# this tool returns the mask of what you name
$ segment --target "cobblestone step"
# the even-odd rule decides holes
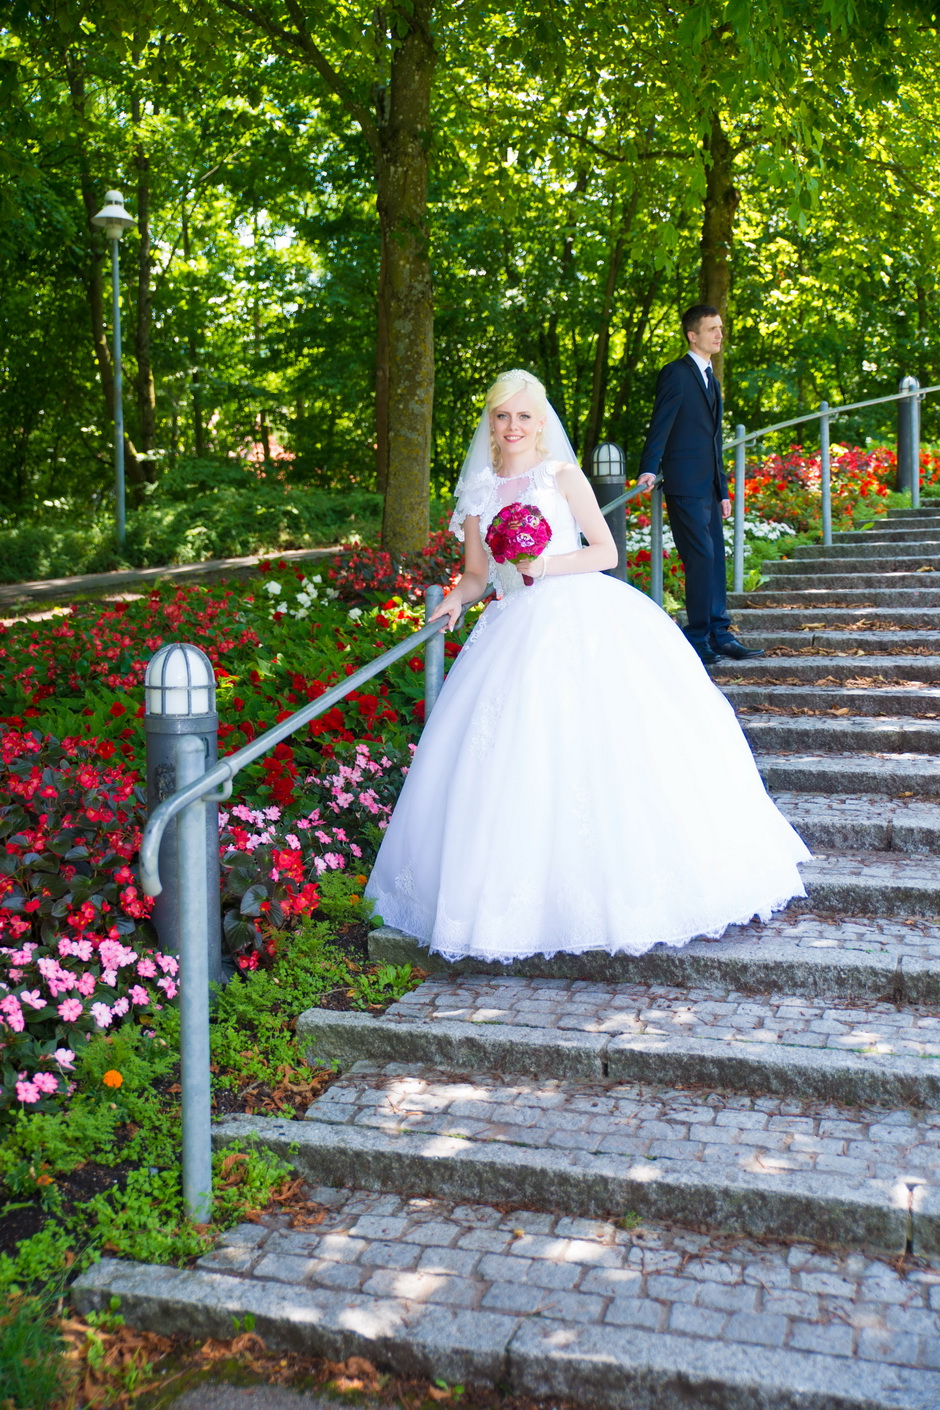
[[[764,579],[756,593],[772,589],[776,591],[816,591],[830,593],[846,591],[891,590],[935,590],[938,579],[925,572],[896,570],[875,572],[866,567],[865,572],[848,572],[840,567],[831,571],[818,573],[808,571],[797,561],[777,560],[765,562],[761,568]]]
[[[621,1410],[923,1410],[940,1406],[938,1333],[940,1270],[927,1264],[902,1268],[857,1254],[826,1254],[806,1244],[727,1239],[648,1222],[631,1230],[615,1220],[587,1220],[520,1208],[514,1200],[510,1209],[320,1186],[308,1192],[324,1211],[315,1228],[292,1228],[287,1215],[236,1227],[193,1270],[141,1265],[105,1258],[74,1284],[80,1312],[107,1311],[114,1296],[132,1325],[155,1331],[222,1340],[249,1314],[269,1348],[345,1359],[356,1354],[401,1374],[501,1389],[502,1394],[558,1398]]]
[[[927,606],[905,607],[816,607],[793,609],[785,607],[760,606],[736,609],[734,616],[735,626],[746,637],[756,631],[789,630],[812,630],[816,628],[872,629],[883,630],[898,627],[902,629],[928,629],[933,632],[940,630],[940,608]]]
[[[940,804],[914,799],[895,799],[877,795],[861,796],[814,795],[795,792],[776,793],[774,801],[811,849],[818,851],[881,851],[906,854],[940,854]]]
[[[795,655],[788,657],[766,657],[742,661],[726,660],[710,669],[711,675],[723,690],[729,685],[758,683],[763,685],[814,683],[822,687],[834,681],[849,687],[853,681],[893,686],[909,684],[913,687],[940,684],[940,655],[909,657],[894,655],[873,655],[860,657],[854,655],[848,656]]]
[[[926,1258],[940,1252],[940,1198],[934,1184],[940,1158],[940,1112],[886,1110],[621,1081],[581,1081],[486,1073],[466,1075],[417,1064],[359,1062],[329,1087],[302,1120],[234,1116],[214,1126],[217,1148],[259,1139],[307,1180],[497,1204],[509,1199],[530,1208],[591,1217],[632,1209],[644,1217],[751,1236],[792,1237],[864,1251],[902,1254],[907,1248]]]
[[[748,592],[728,592],[727,597],[729,608],[734,611],[747,608],[804,611],[809,615],[821,609],[838,608],[857,611],[868,607],[917,609],[940,607],[940,587],[919,589],[915,587],[828,588],[824,586],[800,590],[790,588],[784,579],[782,586],[766,585]]]
[[[850,851],[815,855],[813,860],[801,865],[801,874],[808,896],[808,901],[790,903],[796,906],[806,905],[813,910],[876,916],[940,917],[940,869],[936,856],[914,857]]]
[[[753,749],[771,750],[775,752],[812,750],[843,753],[853,750],[879,755],[900,754],[940,755],[940,720],[901,716],[878,716],[854,715],[839,717],[830,715],[792,716],[769,714],[743,714],[739,722]]]
[[[831,753],[821,754],[809,752],[775,753],[762,750],[755,757],[767,789],[773,794],[796,791],[819,794],[857,795],[862,794],[929,798],[940,798],[940,761],[935,755],[890,753],[880,754]]]
[[[846,530],[834,531],[832,535],[833,543],[857,543],[863,536],[864,542],[873,541],[889,543],[905,541],[909,542],[936,541],[940,540],[940,524],[933,515],[924,520],[890,521],[879,519],[873,526],[860,530]]]
[[[369,959],[378,964],[409,965],[430,973],[516,975],[565,981],[576,979],[602,983],[644,983],[692,989],[732,989],[750,994],[777,993],[940,1007],[940,923],[922,918],[844,916],[788,909],[765,923],[730,927],[719,942],[695,941],[679,949],[658,945],[641,956],[612,955],[600,950],[581,955],[536,956],[509,966],[469,959],[451,966],[409,936],[390,927],[377,928],[369,936]]]
[[[738,711],[764,711],[769,705],[775,711],[806,710],[830,713],[849,710],[852,717],[895,717],[940,719],[940,686],[918,685],[900,685],[883,687],[839,685],[817,686],[721,683],[721,690]]]
[[[863,1005],[785,995],[754,997],[729,989],[687,991],[673,987],[467,975],[430,979],[380,1016],[312,1008],[298,1019],[297,1034],[310,1063],[348,1069],[358,1061],[416,1063],[462,1072],[507,1071],[572,1079],[615,1079],[689,1087],[705,1085],[732,1091],[885,1107],[938,1105],[940,1082],[940,1017],[928,1008],[901,1009],[889,1002]]]
[[[940,500],[922,500],[919,508],[890,508],[885,517],[889,520],[912,520],[921,519],[927,521],[933,518],[940,517]]]

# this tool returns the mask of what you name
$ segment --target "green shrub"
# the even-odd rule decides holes
[[[54,1405],[62,1394],[62,1341],[50,1319],[50,1307],[44,1301],[34,1297],[13,1297],[0,1316],[0,1381],[5,1399],[3,1403],[17,1410],[43,1410]]]

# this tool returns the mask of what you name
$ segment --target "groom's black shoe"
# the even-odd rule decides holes
[[[696,652],[702,662],[706,666],[714,665],[719,662],[720,656],[713,650],[707,642],[690,642],[690,644]]]
[[[763,655],[763,648],[748,648],[732,636],[721,640],[711,639],[708,646],[717,657],[727,657],[737,660],[742,660]]]

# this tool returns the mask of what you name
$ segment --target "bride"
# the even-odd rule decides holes
[[[811,854],[768,797],[736,718],[677,625],[644,594],[602,573],[618,559],[610,531],[539,380],[524,371],[511,371],[493,384],[460,477],[451,528],[465,544],[465,571],[434,614],[450,630],[491,581],[498,590],[454,664],[427,724],[366,889],[383,921],[418,938],[450,961],[469,957],[506,962],[532,955],[595,950],[638,955],[659,943],[678,947],[696,936],[718,937],[729,924],[768,917],[792,897],[806,895],[796,866]],[[535,506],[551,529],[542,553],[514,564],[495,561],[486,537],[499,511],[512,504]]]

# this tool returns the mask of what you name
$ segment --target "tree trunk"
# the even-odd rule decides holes
[[[585,473],[590,473],[590,462],[594,449],[599,442],[604,415],[609,368],[608,363],[612,309],[621,267],[625,240],[632,223],[639,197],[639,189],[635,186],[629,203],[622,212],[618,232],[610,253],[601,310],[599,314],[593,364],[591,395],[585,432],[583,459]]]
[[[699,297],[701,302],[717,308],[728,331],[730,294],[732,271],[731,260],[734,220],[740,196],[732,181],[733,149],[730,141],[721,124],[720,113],[712,111],[710,131],[703,146],[707,155],[706,184],[701,242],[701,260],[699,276]],[[712,360],[719,381],[723,376],[723,355],[719,353]]]
[[[407,31],[392,57],[390,87],[378,95],[379,113],[376,173],[383,270],[379,327],[385,327],[388,352],[387,400],[388,450],[386,491],[382,535],[384,546],[394,559],[427,544],[429,521],[429,482],[434,371],[433,304],[427,228],[428,135],[430,128],[430,104],[435,55],[430,27],[433,0],[404,1],[393,10],[395,26],[407,25]],[[377,423],[381,427],[383,415],[381,378],[377,377]]]
[[[139,238],[135,346],[137,369],[135,382],[138,417],[138,434],[141,454],[137,464],[140,474],[133,477],[135,501],[141,502],[143,482],[156,483],[156,465],[152,454],[156,444],[155,392],[151,356],[152,294],[152,267],[150,221],[151,178],[149,157],[141,140],[136,144],[134,163],[137,174],[137,222]],[[132,119],[136,127],[140,126],[141,114],[139,98],[135,93],[132,99]]]
[[[193,293],[191,285],[186,297],[187,354],[190,370],[190,388],[194,454],[196,459],[204,459],[206,452],[206,444],[199,362],[199,352],[196,334],[196,320],[193,313]],[[181,230],[184,259],[189,266],[190,256],[190,242],[188,213],[184,201],[181,211]]]

